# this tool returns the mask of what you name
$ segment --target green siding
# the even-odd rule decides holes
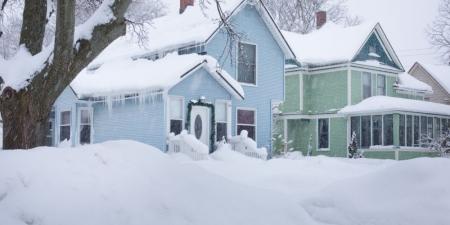
[[[423,152],[405,151],[400,151],[399,154],[399,160],[406,160],[421,157],[438,157],[439,155],[438,153],[432,152]]]
[[[312,137],[312,149],[315,149],[315,127],[314,120],[300,119],[293,120],[287,120],[288,136],[288,140],[293,142],[288,146],[296,151],[301,151],[303,155],[307,155],[308,143],[311,135]]]
[[[290,75],[285,77],[286,88],[285,91],[285,102],[283,106],[283,111],[286,112],[299,112],[300,110],[300,98],[299,75]]]
[[[329,113],[334,112],[342,108],[347,105],[347,70],[338,71],[318,74],[308,75],[304,76],[304,112],[308,114],[312,114]]]
[[[351,80],[352,78],[351,85],[352,90],[351,93],[351,105],[359,103],[362,99],[362,78],[362,74],[361,72],[352,70],[351,73]]]
[[[364,155],[365,158],[385,159],[395,159],[395,152],[393,151],[385,151],[382,150],[378,151],[365,151],[363,155]]]

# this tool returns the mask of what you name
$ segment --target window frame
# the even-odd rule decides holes
[[[235,132],[236,136],[240,135],[238,132],[239,129],[237,128],[240,126],[254,126],[254,135],[255,133],[254,141],[257,142],[257,123],[258,125],[257,118],[257,110],[256,108],[246,107],[236,107],[235,113],[236,119]],[[238,123],[238,111],[240,110],[249,111],[253,111],[254,113],[254,123],[253,125],[249,124],[246,124]]]
[[[81,126],[84,126],[89,125],[90,127],[90,132],[89,143],[83,143],[86,144],[92,144],[93,142],[93,111],[91,107],[81,107],[79,108],[78,109],[78,114],[77,118],[78,120],[77,129],[78,127],[77,136],[77,145],[82,145],[81,142],[80,137],[81,139]],[[81,117],[81,113],[84,109],[85,110],[89,112],[89,124],[82,123]]]
[[[182,132],[184,128],[185,120],[185,99],[183,96],[171,95],[166,99],[168,99],[167,104],[167,133],[170,134],[171,132],[171,121],[174,120],[182,121],[181,122],[181,128],[180,132]],[[172,120],[171,114],[172,109],[171,108],[171,102],[172,100],[176,100],[180,101],[181,105],[181,118],[173,119]]]
[[[370,72],[362,71],[361,74],[361,99],[363,100],[368,98],[373,97],[373,87],[372,89],[373,84],[372,73]],[[365,98],[364,95],[364,76],[365,76],[368,75],[370,79],[370,96],[369,96]]]
[[[238,83],[244,86],[258,87],[258,46],[256,43],[247,41],[238,41],[236,44],[236,81],[238,81]],[[254,45],[255,47],[255,76],[255,84],[244,82],[239,81],[239,48],[240,44]]]
[[[387,82],[386,75],[382,74],[377,74],[376,76],[377,78],[376,83],[377,81],[376,86],[376,92],[377,96],[387,96]],[[380,87],[379,84],[381,82],[379,82],[380,77],[382,77],[384,81],[383,84],[383,92],[385,93],[381,94],[379,92]]]
[[[330,151],[331,142],[330,144],[331,138],[331,120],[328,116],[327,118],[317,118],[317,122],[316,123],[317,127],[316,132],[316,141],[317,151]],[[328,134],[327,132],[328,138],[328,144],[327,148],[320,148],[320,133],[319,120],[327,120],[328,122]]]
[[[70,142],[72,139],[72,110],[70,109],[63,109],[65,110],[60,110],[58,114],[58,135],[57,142],[58,144],[62,142],[67,139],[61,140],[61,131],[62,131],[61,127],[69,126],[69,137],[68,141]],[[69,112],[69,123],[67,124],[62,124],[62,114],[66,112]]]
[[[217,130],[217,123],[225,123],[227,125],[226,129],[227,135],[228,136],[224,138],[227,138],[232,135],[231,134],[232,125],[231,120],[231,106],[232,102],[229,100],[216,100],[215,103],[215,116],[216,120],[215,122],[216,124],[213,126],[215,126],[216,138],[215,142],[219,142],[218,141],[217,139],[219,138],[217,134],[218,134]],[[226,109],[226,121],[221,121],[217,119],[217,109],[219,104],[225,104],[226,107],[225,111]]]

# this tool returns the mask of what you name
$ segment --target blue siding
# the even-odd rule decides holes
[[[164,102],[161,96],[157,101],[147,101],[142,103],[137,99],[133,99],[125,100],[125,102],[115,102],[110,110],[105,103],[97,103],[93,105],[93,142],[96,143],[112,140],[121,140],[125,139],[139,141],[156,147],[164,151],[166,143],[165,128]]]
[[[183,96],[185,99],[185,103],[186,107],[190,100],[198,100],[201,96],[205,97],[207,102],[214,103],[216,99],[229,100],[232,98],[229,92],[222,87],[205,69],[201,68],[188,76],[185,80],[171,88],[169,95]]]
[[[77,131],[77,118],[77,98],[73,91],[70,87],[67,87],[61,94],[57,99],[54,104],[55,117],[55,121],[54,144],[58,144],[59,142],[59,126],[61,118],[60,117],[60,113],[63,111],[71,111],[71,129],[70,133],[71,137],[70,140],[72,145],[76,144],[75,143],[75,135]]]
[[[233,101],[233,116],[232,120],[233,124],[232,134],[236,135],[236,107],[247,107],[257,109],[257,142],[259,147],[266,147],[270,148],[271,142],[272,119],[271,104],[272,100],[283,100],[284,96],[284,66],[285,58],[281,49],[275,40],[254,6],[248,5],[232,18],[232,22],[237,32],[241,33],[243,41],[253,43],[257,45],[257,87],[243,85],[246,97],[244,101]],[[237,43],[233,43],[232,51],[233,55],[231,57],[225,53],[224,57],[220,58],[224,51],[229,52],[225,48],[227,41],[227,36],[223,31],[219,31],[207,45],[207,50],[208,54],[214,56],[222,63],[221,66],[236,78],[236,47]]]

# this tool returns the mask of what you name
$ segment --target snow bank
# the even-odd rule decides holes
[[[226,89],[232,93],[239,99],[245,96],[242,86],[225,71],[218,68],[216,59],[210,56],[193,54],[183,55],[179,55],[175,52],[157,60],[122,58],[105,63],[96,68],[85,68],[74,80],[70,85],[80,98],[91,97],[99,97],[115,95],[131,94],[143,92],[151,92],[167,90],[186,78],[186,73],[197,66],[202,66]]]
[[[212,174],[196,165],[180,164],[156,149],[136,142],[118,141],[70,149],[42,148],[31,151],[0,151],[0,224],[16,225],[29,224],[51,225],[108,224],[114,225],[145,224],[224,224],[316,224],[305,212],[302,207],[285,196],[265,190],[241,185],[219,176]]]
[[[403,73],[399,74],[399,81],[397,85],[398,88],[401,89],[406,90],[410,90],[424,92],[431,93],[433,92],[432,87],[425,83],[417,79],[411,75],[407,73]]]
[[[442,104],[424,101],[384,96],[374,96],[364,100],[357,104],[345,107],[337,112],[340,114],[350,115],[355,114],[381,113],[384,112],[394,112],[398,111],[405,112],[409,112],[424,113],[442,115],[450,115],[450,106]]]

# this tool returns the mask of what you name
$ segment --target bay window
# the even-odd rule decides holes
[[[256,111],[252,109],[237,109],[237,135],[240,135],[243,130],[246,130],[248,133],[248,137],[254,139],[252,140],[256,140]]]

